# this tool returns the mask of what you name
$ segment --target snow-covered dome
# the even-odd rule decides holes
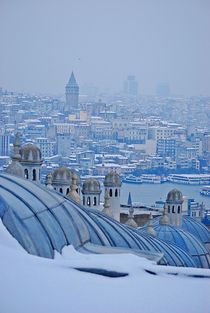
[[[97,193],[101,193],[101,191],[100,182],[97,180],[93,178],[89,178],[83,183],[82,192],[84,194],[89,194],[93,193],[93,194]]]
[[[0,175],[0,216],[4,225],[16,240],[23,246],[25,250],[31,254],[50,258],[54,258],[54,251],[60,252],[64,246],[72,244],[75,248],[82,252],[108,253],[109,249],[113,249],[117,247],[117,251],[132,252],[157,261],[161,264],[176,266],[195,266],[190,256],[180,249],[171,245],[150,237],[142,236],[127,226],[123,225],[100,212],[96,210],[86,209],[84,207],[62,195],[39,184],[35,184],[24,179],[4,173]]]
[[[121,187],[121,180],[119,174],[118,174],[114,171],[112,171],[108,173],[105,177],[104,182],[104,186],[107,187]]]
[[[42,162],[41,152],[39,148],[35,145],[31,143],[27,143],[29,144],[26,144],[20,148],[21,162],[28,162],[33,163]]]
[[[177,189],[173,189],[168,193],[166,201],[168,203],[178,202],[181,203],[183,202],[183,196],[181,192]]]

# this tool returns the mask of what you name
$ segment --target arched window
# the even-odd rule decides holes
[[[115,189],[115,197],[119,196],[118,195],[118,191],[119,190]]]
[[[90,206],[91,204],[90,197],[88,197],[87,200],[87,205]]]
[[[112,197],[112,189],[110,189],[109,192],[109,196]]]
[[[175,208],[176,207],[172,206],[172,213],[175,213]]]
[[[28,178],[28,169],[25,169],[24,172],[24,176],[27,180]]]
[[[83,196],[83,205],[85,205],[85,196]]]
[[[98,205],[97,204],[97,200],[96,196],[94,196],[93,203],[94,206]]]
[[[178,213],[182,212],[181,211],[181,207],[179,205],[178,207]]]
[[[32,176],[32,180],[35,181],[36,181],[36,169],[33,169]]]
[[[69,188],[67,188],[66,192],[66,196],[69,192]]]
[[[168,206],[168,213],[170,213],[170,206]]]
[[[63,189],[61,187],[59,190],[60,193],[63,193]]]

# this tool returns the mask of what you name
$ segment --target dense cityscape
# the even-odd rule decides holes
[[[134,76],[128,76],[124,86],[124,93],[113,95],[107,95],[91,96],[79,93],[79,86],[72,72],[71,78],[66,86],[66,97],[53,97],[23,94],[7,91],[0,89],[0,96],[1,131],[0,140],[1,169],[8,164],[15,133],[20,131],[22,144],[32,142],[40,148],[44,161],[42,169],[44,174],[57,166],[65,165],[78,169],[81,175],[104,175],[113,168],[123,175],[131,174],[138,175],[145,173],[157,174],[166,176],[173,173],[209,173],[210,159],[210,131],[209,127],[210,113],[209,103],[210,98],[201,96],[189,98],[170,96],[168,85],[159,86],[156,96],[138,96],[138,84]]]
[[[206,0],[160,1],[131,0],[117,1],[78,0],[23,1],[1,2],[0,7],[0,29],[2,45],[0,51],[0,292],[0,313],[108,313],[178,313],[210,313],[209,283],[210,273],[210,147],[209,42],[208,38],[210,6]]]

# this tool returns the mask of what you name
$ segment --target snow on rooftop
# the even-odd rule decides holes
[[[105,313],[109,312],[116,313],[137,313],[141,312],[172,313],[205,313],[209,312],[210,302],[209,294],[210,290],[210,278],[188,277],[198,275],[210,276],[209,270],[158,266],[147,260],[130,254],[106,255],[82,254],[74,250],[72,246],[65,247],[61,255],[57,253],[54,260],[33,256],[23,252],[19,245],[9,234],[1,222],[0,224],[0,293],[1,297],[0,306],[0,312],[5,313],[70,313],[68,312],[79,313],[85,312],[90,313]],[[114,272],[128,274],[127,276],[115,278],[87,272],[79,271],[76,268],[105,270]]]

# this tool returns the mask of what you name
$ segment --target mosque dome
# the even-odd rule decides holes
[[[159,240],[141,235],[127,226],[121,224],[96,210],[87,210],[84,207],[62,195],[39,184],[35,184],[22,178],[3,173],[0,176],[0,217],[4,225],[12,235],[25,249],[28,253],[44,257],[53,258],[55,251],[61,252],[63,247],[71,244],[77,249],[82,252],[106,253],[111,249],[118,249],[116,251],[133,252],[142,256],[155,260],[161,264],[177,266],[195,266],[190,257],[180,249],[172,246]]]
[[[162,241],[150,236],[146,234],[141,234],[134,228],[124,224],[119,223],[105,214],[103,214],[97,210],[89,209],[87,213],[92,215],[92,216],[100,227],[102,231],[107,229],[109,233],[105,233],[112,245],[119,247],[120,246],[125,245],[136,250],[140,248],[141,250],[146,251],[162,253],[164,254],[161,264],[166,265],[174,266],[191,267],[196,267],[195,263],[190,255],[178,247],[173,246],[168,243]],[[96,237],[91,239],[97,244]]]
[[[202,223],[191,217],[187,216],[183,216],[182,219],[182,229],[192,234],[193,235],[203,243],[210,254],[210,232],[208,228]]]
[[[21,162],[39,163],[42,162],[41,152],[39,148],[35,145],[31,143],[27,143],[29,144],[26,144],[20,148]]]
[[[72,174],[71,173],[70,169],[69,169],[66,167],[59,167],[59,168],[53,171],[52,176],[52,184],[54,185],[59,184],[65,184],[69,186],[70,184]]]
[[[185,230],[183,231],[188,232],[198,239],[204,245],[210,254],[210,232],[209,230],[204,224],[197,220],[191,217],[187,216],[183,215],[185,216],[182,216],[182,224],[180,227],[180,229]],[[153,227],[159,225],[161,218],[161,217],[157,217],[153,219],[152,222]],[[138,230],[146,230],[146,225],[145,225],[142,227],[138,228]]]
[[[11,164],[7,167],[6,172],[7,173],[20,177],[24,177],[24,173],[22,165],[17,161],[13,160]]]
[[[93,178],[89,178],[83,183],[82,192],[84,194],[89,194],[93,193],[93,194],[97,193],[101,193],[101,191],[100,182],[97,180]]]
[[[52,172],[52,185],[65,185],[69,186],[71,183],[73,173],[75,173],[77,178],[76,179],[77,185],[81,184],[80,183],[80,179],[79,176],[75,171],[63,166],[58,168]]]
[[[121,180],[119,174],[118,174],[114,171],[112,171],[108,173],[105,177],[104,182],[104,186],[107,187],[121,187]]]
[[[156,238],[169,243],[173,245],[177,246],[189,254],[193,259],[197,266],[197,267],[204,268],[210,268],[210,256],[208,252],[204,246],[196,237],[189,233],[184,231],[180,228],[169,225],[163,224],[157,224],[153,226],[156,233]]]
[[[173,189],[168,193],[166,201],[168,203],[172,202],[171,203],[175,202],[178,203],[182,203],[183,201],[183,197],[182,193],[178,190],[177,189]]]

